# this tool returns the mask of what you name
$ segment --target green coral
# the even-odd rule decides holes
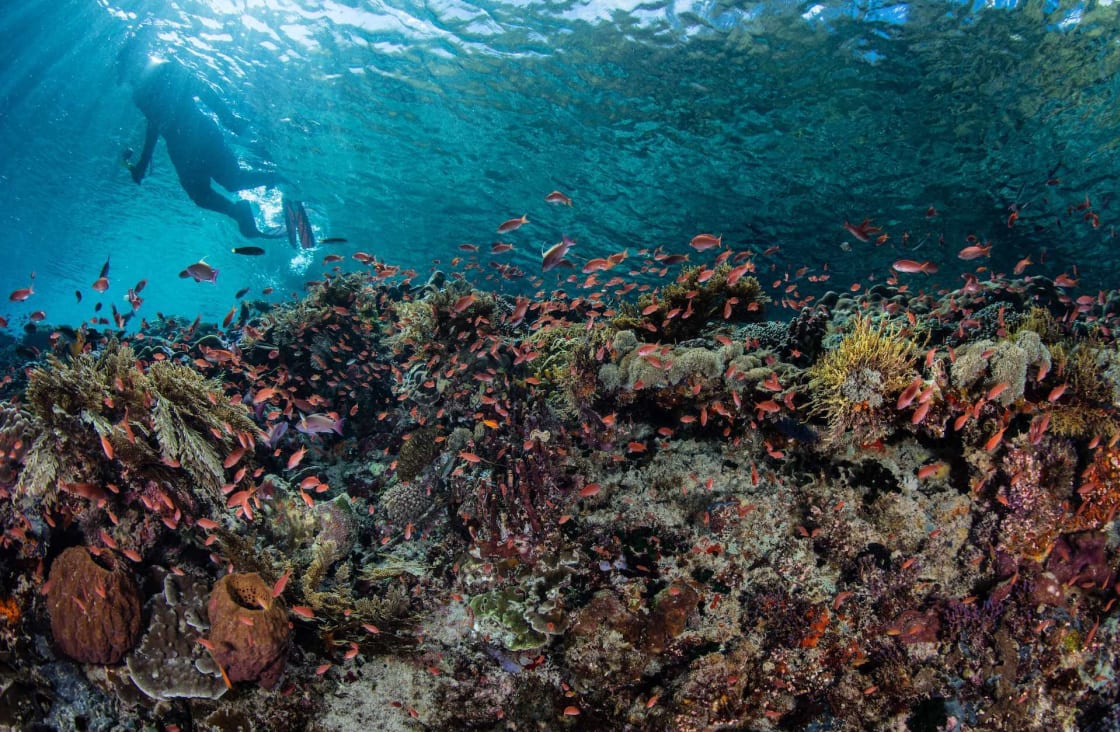
[[[877,327],[867,318],[856,318],[851,331],[845,335],[835,349],[828,352],[809,369],[810,410],[813,415],[825,417],[829,426],[828,435],[832,443],[849,434],[859,442],[872,441],[887,435],[895,409],[894,399],[917,375],[914,365],[914,349],[910,342],[902,337],[896,328],[880,323]]]
[[[220,383],[207,379],[187,366],[169,361],[158,362],[145,369],[137,364],[132,350],[113,341],[99,354],[83,353],[65,362],[50,356],[46,366],[32,370],[26,394],[26,408],[37,436],[29,448],[19,482],[23,495],[54,500],[59,482],[142,481],[148,478],[179,485],[180,495],[198,497],[214,506],[223,506],[222,488],[227,482],[223,459],[245,440],[253,440],[258,432],[245,406],[231,403],[223,394]]]

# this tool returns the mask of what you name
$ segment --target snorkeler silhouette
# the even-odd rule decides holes
[[[248,123],[233,112],[213,87],[176,60],[152,52],[142,33],[136,32],[127,39],[117,57],[117,81],[132,85],[134,102],[147,119],[147,129],[143,147],[138,158],[132,162],[132,150],[126,150],[123,157],[135,182],[139,184],[148,172],[156,143],[162,135],[182,187],[198,206],[224,214],[236,221],[243,236],[250,238],[283,236],[283,232],[263,233],[258,229],[250,202],[243,199],[231,200],[213,189],[212,180],[231,193],[262,186],[275,186],[284,179],[277,171],[245,168],[227,143],[226,132],[239,136],[245,132]]]

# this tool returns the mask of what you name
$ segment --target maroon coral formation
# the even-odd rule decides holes
[[[139,591],[132,577],[111,554],[103,553],[96,561],[85,547],[73,547],[64,551],[52,564],[49,577],[50,587],[47,599],[53,637],[58,648],[69,657],[82,663],[115,664],[137,643],[141,627],[141,605]]]
[[[257,681],[263,688],[272,688],[279,680],[287,660],[289,628],[286,609],[281,600],[272,597],[271,589],[257,573],[225,575],[212,588],[208,606],[208,613],[211,625],[209,639],[213,646],[212,652],[215,659],[221,666],[230,682]]]

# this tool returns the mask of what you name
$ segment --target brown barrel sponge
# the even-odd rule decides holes
[[[257,573],[225,575],[213,586],[208,604],[210,627],[209,639],[213,644],[213,654],[231,682],[256,680],[263,688],[272,688],[279,680],[285,666],[288,648],[289,626],[286,609],[281,600],[272,597],[271,589]]]
[[[96,560],[85,547],[73,547],[66,550],[55,559],[50,568],[47,601],[53,638],[59,650],[67,656],[82,663],[115,664],[137,643],[141,628],[141,606],[139,590],[131,575],[115,555],[104,551]]]

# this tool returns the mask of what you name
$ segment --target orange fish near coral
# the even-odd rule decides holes
[[[991,243],[986,246],[976,245],[967,246],[958,252],[958,258],[965,260],[971,260],[983,257],[990,257],[991,249]]]
[[[559,191],[553,191],[545,196],[545,201],[549,203],[569,206],[572,206],[572,199],[566,195]]]
[[[937,273],[939,269],[937,265],[930,261],[917,262],[917,261],[905,259],[900,259],[893,263],[892,269],[902,273],[922,273],[928,275]]]
[[[721,247],[722,235],[717,237],[709,234],[700,234],[693,237],[690,241],[690,246],[699,251],[705,251],[711,249]]]

